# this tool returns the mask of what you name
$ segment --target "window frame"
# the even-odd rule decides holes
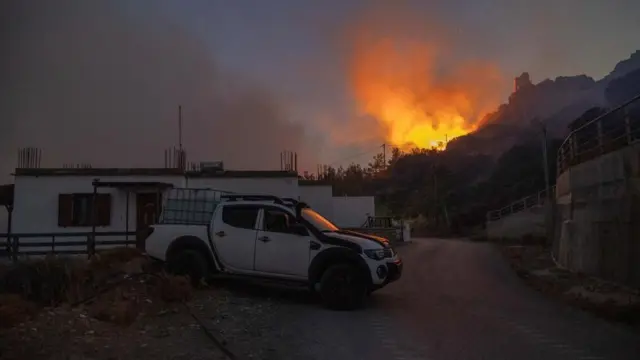
[[[259,215],[261,208],[260,206],[253,204],[222,204],[220,219],[223,224],[227,226],[232,227],[236,229],[251,230],[258,230],[258,225]],[[255,210],[255,217],[253,225],[251,228],[237,226],[226,221],[225,218],[225,210],[230,209],[237,209],[239,208],[243,208]]]
[[[261,206],[262,210],[262,220],[260,232],[261,231],[278,234],[300,235],[295,232],[291,231],[277,231],[267,230],[266,227],[267,212],[270,210],[274,210],[286,214],[289,218],[289,227],[291,230],[292,226],[297,224],[304,226],[307,233],[305,236],[309,236],[310,232],[307,226],[301,222],[290,212],[286,210],[276,206],[266,206]]]
[[[58,195],[58,227],[89,227],[93,226],[92,211],[94,204],[94,193],[66,193]],[[112,194],[108,193],[95,193],[95,201],[96,209],[95,214],[96,226],[111,226],[111,215],[113,206],[112,201]],[[86,201],[87,206],[84,212],[85,218],[81,223],[79,217],[76,213],[80,201]]]

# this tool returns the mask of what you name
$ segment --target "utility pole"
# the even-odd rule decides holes
[[[383,151],[383,170],[386,170],[387,166],[386,155],[386,143],[381,144]]]
[[[548,156],[548,138],[546,125],[541,121],[539,121],[541,128],[541,134],[542,136],[541,141],[543,164],[543,168],[545,180],[545,217],[547,241],[548,244],[553,244],[555,235],[555,200],[552,196],[550,189],[550,180]]]
[[[546,200],[548,204],[551,199],[550,188],[550,181],[548,157],[548,147],[547,132],[546,125],[542,122],[540,122],[542,134],[541,144],[542,148],[543,162],[543,168],[545,180],[545,188]]]

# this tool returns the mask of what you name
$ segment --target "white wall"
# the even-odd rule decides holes
[[[13,233],[90,232],[92,227],[58,227],[58,195],[62,193],[93,193],[92,183],[96,176],[17,176],[15,180],[15,203],[13,217]],[[181,175],[148,175],[146,176],[103,176],[99,180],[116,182],[133,181],[147,181],[171,183],[176,187],[211,188],[230,191],[248,193],[271,194],[283,197],[299,198],[297,178],[239,178],[207,177],[186,179]],[[122,190],[109,188],[98,188],[98,193],[110,193],[112,200],[111,226],[98,226],[96,231],[126,231],[126,192]],[[136,231],[136,194],[131,193],[129,199],[129,231]],[[56,238],[56,241],[72,241],[81,239],[71,237],[69,238]],[[45,237],[32,241],[48,241]],[[101,237],[102,240],[110,240],[110,237]]]
[[[12,233],[17,234],[21,233],[86,232],[91,231],[91,227],[58,227],[58,196],[62,193],[93,193],[92,183],[96,176],[16,176],[15,181],[14,204]],[[126,231],[126,191],[110,188],[97,188],[98,193],[110,193],[112,201],[111,212],[111,226],[98,226],[96,231]],[[149,181],[170,183],[176,186],[183,186],[184,176],[167,175],[165,176],[116,176],[100,177],[101,181]],[[136,195],[132,193],[129,199],[129,231],[136,231]],[[55,241],[76,241],[84,239],[76,237],[57,237]],[[122,240],[122,237],[102,237],[98,240]],[[50,240],[50,238],[32,238],[32,241],[42,242]]]
[[[192,177],[186,179],[186,187],[191,188],[210,188],[220,190],[235,192],[257,194],[273,195],[281,197],[288,197],[296,199],[299,197],[298,183],[297,178],[259,178],[253,177],[241,178],[219,177]]]
[[[359,197],[332,197],[333,207],[333,221],[340,227],[361,227],[366,221],[368,216],[375,216],[375,202],[373,196],[361,196]]]
[[[334,216],[332,192],[332,185],[305,185],[299,187],[300,196],[300,200],[305,202],[313,209],[329,220],[334,221]]]
[[[303,200],[320,213],[342,227],[358,227],[362,225],[369,214],[375,215],[374,197],[332,197],[332,186],[298,186],[297,178],[253,178],[195,177],[186,179],[180,175],[152,176],[103,176],[99,180],[116,182],[123,181],[149,181],[170,183],[177,187],[208,188],[245,193],[270,194],[282,197],[289,197]],[[62,193],[93,193],[92,182],[96,176],[16,176],[15,181],[15,200],[12,232],[16,234],[23,233],[90,232],[92,227],[58,227],[58,195]],[[98,188],[98,193],[111,193],[112,203],[111,226],[97,227],[97,231],[126,231],[126,191],[109,188]],[[129,200],[129,231],[136,231],[136,195],[132,193]],[[0,232],[6,231],[2,224],[5,217],[3,207],[0,211]],[[55,241],[64,241],[85,240],[76,237],[59,238]],[[121,237],[101,237],[102,240],[121,240]],[[49,241],[49,238],[33,238],[32,241]]]

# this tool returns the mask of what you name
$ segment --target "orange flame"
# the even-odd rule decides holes
[[[480,61],[464,64],[457,64],[444,58],[434,44],[381,37],[373,38],[369,35],[364,37],[358,37],[354,44],[349,63],[351,88],[361,111],[377,120],[386,130],[386,141],[402,148],[413,147],[432,148],[443,150],[449,140],[464,135],[477,129],[482,118],[500,104],[502,89],[502,77],[495,66]],[[449,66],[442,69],[438,66],[446,61]]]

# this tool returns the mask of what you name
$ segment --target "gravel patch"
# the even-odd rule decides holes
[[[130,359],[229,359],[216,344],[209,339],[201,327],[199,321],[228,349],[239,359],[279,359],[281,336],[278,320],[283,305],[277,299],[234,292],[226,289],[197,291],[187,307],[177,304],[150,314],[145,314],[130,325],[125,327],[101,321],[91,317],[86,307],[63,307],[42,309],[35,317],[12,328],[0,330],[0,358],[8,360],[15,359],[53,360],[64,359],[93,359],[97,360]],[[191,312],[198,317],[198,322],[192,317]]]

